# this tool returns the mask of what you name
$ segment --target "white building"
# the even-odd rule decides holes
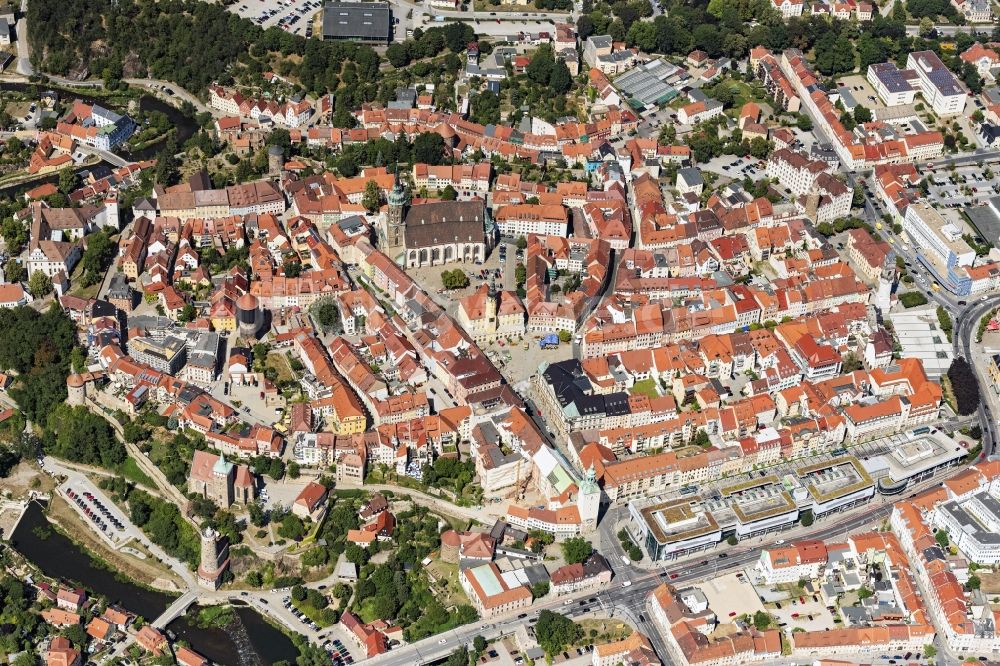
[[[822,161],[809,159],[805,154],[785,148],[773,152],[768,160],[766,171],[768,177],[777,179],[780,185],[788,189],[796,196],[805,195],[813,189],[816,178],[819,174],[830,171],[832,167],[827,163]]]
[[[887,62],[883,63],[873,64],[868,67],[866,78],[875,90],[886,106],[890,107],[908,104],[912,104],[915,96],[918,91],[911,83],[905,72],[898,69],[894,63]]]
[[[802,15],[804,4],[803,0],[772,0],[774,6],[781,14],[783,18],[797,17]]]
[[[800,580],[812,580],[817,579],[828,560],[827,548],[823,542],[818,540],[809,540],[762,551],[754,569],[763,577],[767,584],[772,585],[786,583],[794,583]]]
[[[550,235],[566,237],[568,230],[568,217],[566,209],[560,205],[532,204],[516,204],[501,207],[495,214],[495,221],[502,236],[511,237],[527,236],[532,234],[539,235]]]
[[[975,258],[975,252],[962,238],[961,231],[952,224],[946,222],[938,212],[926,202],[921,201],[908,206],[903,221],[904,231],[923,254],[927,255],[944,267],[971,266]]]
[[[933,51],[910,52],[907,61],[907,68],[916,72],[922,95],[927,103],[938,116],[953,116],[963,113],[968,94],[956,78]]]

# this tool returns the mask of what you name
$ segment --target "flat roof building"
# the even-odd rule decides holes
[[[920,360],[929,379],[936,380],[946,373],[953,359],[953,346],[946,335],[941,329],[934,308],[929,306],[918,310],[910,310],[892,314],[892,321],[895,333],[903,350],[901,355],[906,358],[916,358]]]
[[[391,39],[391,12],[388,2],[337,2],[326,4],[324,8],[322,31],[324,40],[344,40],[368,43],[387,44]]]
[[[920,435],[909,433],[894,435],[891,439],[892,449],[884,455],[870,459],[866,466],[878,479],[878,491],[884,495],[899,494],[909,485],[925,480],[940,468],[958,464],[964,459],[967,452],[960,444],[936,431]]]
[[[844,509],[858,502],[868,500],[874,495],[875,485],[868,473],[854,456],[843,456],[796,469],[795,474],[812,499],[811,509],[816,517],[831,511]]]
[[[932,51],[919,51],[910,53],[907,59],[907,68],[915,71],[920,84],[921,92],[925,100],[938,116],[953,116],[963,113],[967,97],[967,93],[951,71],[946,67],[937,54]]]

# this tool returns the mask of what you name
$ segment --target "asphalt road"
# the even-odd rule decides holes
[[[364,662],[376,666],[407,666],[426,663],[448,655],[455,649],[470,642],[478,634],[490,640],[513,633],[518,626],[537,617],[541,609],[577,614],[605,608],[635,618],[646,613],[647,595],[664,581],[678,585],[717,576],[744,568],[758,559],[760,548],[748,546],[743,548],[736,547],[726,552],[726,558],[712,557],[702,565],[700,561],[680,564],[673,568],[627,575],[632,582],[628,587],[622,587],[621,578],[616,578],[608,589],[598,592],[585,591],[533,605],[526,618],[511,616],[497,622],[482,621],[464,626],[398,649]],[[823,526],[810,534],[811,538],[828,539],[856,531],[865,526],[882,521],[890,514],[892,504],[887,505]],[[645,633],[655,633],[655,628],[640,622]],[[591,598],[596,598],[598,602],[578,604]],[[659,654],[668,663],[672,663],[667,654]],[[573,602],[572,608],[563,604],[567,599]],[[799,658],[790,662],[803,661]]]

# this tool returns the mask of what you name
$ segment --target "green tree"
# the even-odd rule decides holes
[[[37,270],[31,274],[28,284],[28,292],[35,298],[41,298],[52,292],[53,286],[51,279],[43,271]]]
[[[764,631],[772,624],[773,620],[771,616],[766,611],[756,611],[753,616],[753,624],[758,631]]]
[[[771,151],[772,145],[768,140],[760,136],[754,137],[750,144],[750,152],[753,157],[759,159],[763,159],[767,157]]]
[[[559,59],[553,64],[549,79],[549,89],[555,95],[564,95],[571,89],[573,82],[572,77],[564,60]]]
[[[341,325],[340,311],[335,302],[330,299],[324,299],[314,307],[313,314],[317,322],[324,331],[339,330]]]
[[[412,155],[412,160],[417,163],[425,163],[433,165],[439,165],[443,163],[445,156],[445,144],[441,135],[435,132],[424,132],[417,135],[413,142]],[[499,102],[497,99],[497,112],[499,115]]]
[[[125,461],[126,454],[123,444],[116,439],[109,423],[102,417],[82,406],[72,407],[62,403],[49,414],[42,439],[43,448],[48,453],[75,462],[115,469]]]
[[[947,374],[952,386],[952,390],[956,400],[959,415],[966,416],[975,412],[978,408],[980,400],[980,392],[975,373],[964,358],[959,356],[954,359]]]
[[[841,372],[846,373],[853,372],[862,368],[863,366],[862,360],[858,358],[857,354],[852,351],[844,355]]]
[[[918,33],[923,38],[927,38],[934,32],[935,28],[934,21],[929,17],[925,16],[920,19]]]
[[[666,146],[673,145],[676,140],[676,128],[673,123],[666,123],[662,126],[658,136],[658,144]]]
[[[562,652],[565,648],[578,640],[582,634],[582,628],[566,616],[547,610],[542,610],[539,614],[538,620],[535,626],[535,634],[539,644],[548,655],[553,656]]]
[[[529,80],[540,85],[548,85],[553,69],[555,62],[551,46],[545,44],[535,51],[526,69],[526,74]]]
[[[500,100],[496,93],[488,90],[479,93],[472,97],[470,102],[471,110],[470,119],[479,124],[496,124],[500,122]]]
[[[6,282],[13,283],[23,282],[27,277],[27,272],[25,268],[16,258],[11,257],[4,266],[4,277]]]
[[[814,521],[814,517],[812,511],[807,511],[802,512],[800,516],[800,524],[804,527],[808,527],[812,525]]]
[[[278,530],[278,534],[282,537],[296,541],[300,540],[306,535],[306,530],[302,520],[297,516],[293,514],[289,514],[284,517]]]
[[[853,113],[854,120],[859,124],[871,122],[873,118],[871,111],[866,107],[859,104],[854,108]]]
[[[117,252],[117,246],[105,229],[86,237],[86,248],[82,255],[80,263],[83,271],[83,282],[88,286],[98,283],[107,269]]]
[[[60,192],[67,195],[75,189],[76,181],[76,176],[71,167],[65,167],[59,171],[59,181],[58,188]]]
[[[445,289],[459,289],[467,287],[469,284],[469,279],[464,270],[456,268],[452,270],[442,272],[442,283]]]
[[[195,307],[190,303],[186,303],[180,314],[178,318],[180,322],[190,322],[194,320],[197,316],[197,311]]]
[[[458,648],[450,654],[443,666],[468,666],[470,661],[470,656],[466,647],[463,646]]]
[[[531,587],[532,598],[537,599],[541,598],[548,594],[550,589],[550,585],[548,581],[542,581],[537,583]]]
[[[440,198],[445,201],[455,201],[457,198],[457,192],[451,184],[447,184],[440,192]]]
[[[516,245],[517,249],[522,250],[522,251],[526,249],[528,244],[527,240],[525,236],[522,235],[517,238]]]
[[[981,580],[978,576],[974,574],[970,574],[967,581],[965,586],[967,590],[974,591],[980,589],[981,585]]]
[[[560,342],[564,344],[569,343],[572,339],[572,334],[567,330],[563,329],[558,332],[558,337]]]
[[[593,551],[593,546],[586,540],[581,537],[573,537],[562,542],[561,547],[564,559],[568,564],[581,563],[585,561],[590,556]]]
[[[942,330],[946,335],[948,340],[952,341],[953,322],[950,313],[942,306],[938,306],[936,312],[937,319]]]
[[[257,527],[262,527],[266,526],[268,522],[267,515],[259,503],[255,502],[251,502],[247,507],[251,524]]]
[[[73,624],[62,630],[62,635],[68,639],[76,646],[80,648],[84,647],[87,642],[87,633],[81,624]]]
[[[362,204],[369,213],[374,213],[379,210],[381,201],[379,188],[376,181],[371,180],[366,183],[362,199]]]

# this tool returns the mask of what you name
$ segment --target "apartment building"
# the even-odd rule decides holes
[[[943,280],[948,281],[948,277],[955,277],[956,281],[960,280],[953,268],[972,266],[975,259],[975,251],[963,240],[960,228],[946,221],[928,202],[920,201],[909,205],[903,218],[904,231],[918,249],[919,253],[918,258],[930,260],[932,270]]]
[[[822,161],[809,159],[805,154],[785,148],[774,151],[768,160],[766,171],[768,177],[777,179],[780,185],[791,191],[794,196],[801,196],[807,194],[814,188],[816,179],[819,174],[831,171],[831,166],[827,163]]]
[[[912,70],[901,70],[892,62],[870,64],[865,76],[885,105],[890,107],[908,104],[912,104],[919,88],[915,83],[916,75]]]
[[[568,217],[566,209],[561,205],[531,204],[516,204],[501,207],[495,214],[495,221],[502,235],[508,237],[515,237],[533,235],[550,235],[566,237],[568,230]]]
[[[828,561],[828,552],[825,543],[819,540],[805,540],[791,544],[762,551],[755,568],[769,585],[788,583],[794,583],[800,580],[812,580],[817,578]]]
[[[174,375],[183,367],[187,359],[187,346],[185,340],[174,336],[169,336],[160,341],[147,337],[140,337],[129,338],[127,347],[129,355],[136,363],[144,364],[158,371]]]
[[[910,53],[907,60],[907,68],[912,70],[916,73],[922,95],[927,104],[931,106],[935,114],[942,117],[959,115],[963,112],[968,95],[964,88],[958,80],[933,51],[921,51]]]

